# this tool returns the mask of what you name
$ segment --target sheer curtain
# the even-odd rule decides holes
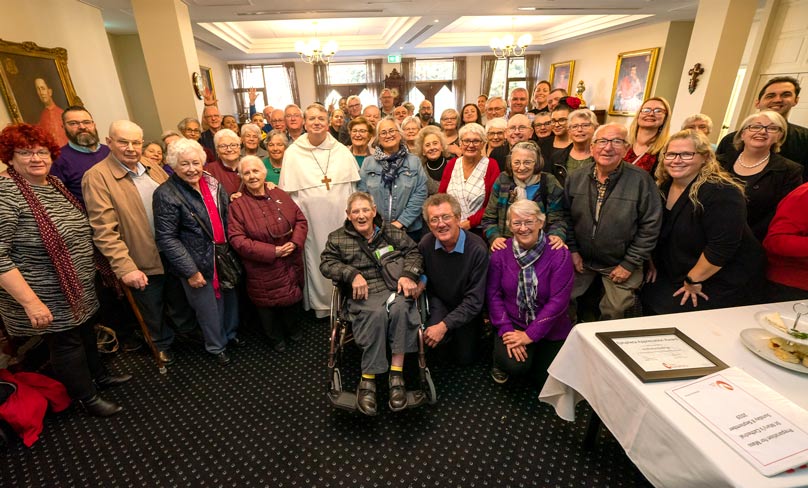
[[[249,115],[249,107],[245,107],[245,100],[237,90],[245,88],[244,77],[244,73],[246,69],[246,65],[242,64],[230,64],[229,67],[234,85],[234,91],[237,107],[237,113],[241,115],[245,114]]]
[[[366,59],[367,81],[367,88],[370,94],[377,105],[379,104],[378,100],[381,91],[384,87],[384,75],[382,67],[382,59]]]
[[[416,58],[402,58],[401,65],[402,75],[404,79],[404,89],[403,100],[409,100],[409,95],[416,83],[415,74],[415,68]]]
[[[532,54],[530,55],[525,55],[525,65],[526,85],[529,95],[529,100],[532,100],[532,95],[536,85],[539,81],[539,70],[540,64],[539,62],[540,54]]]
[[[465,103],[466,87],[466,56],[453,57],[454,65],[452,87],[455,97],[456,108],[459,112]]]
[[[481,56],[481,78],[480,93],[488,95],[490,91],[491,87],[497,59],[496,56],[491,55]]]
[[[330,82],[328,69],[328,65],[323,63],[318,63],[314,65],[316,100],[320,103],[325,104],[327,96],[330,92]]]
[[[286,72],[288,80],[290,90],[295,104],[299,106],[300,104],[300,98],[296,73],[295,66],[294,62],[284,62],[282,64]]]

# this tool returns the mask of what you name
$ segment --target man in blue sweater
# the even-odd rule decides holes
[[[82,178],[85,172],[94,165],[108,156],[110,151],[109,147],[100,143],[96,126],[92,116],[83,106],[69,106],[62,114],[62,121],[66,135],[68,139],[68,144],[62,147],[60,155],[54,162],[51,169],[51,174],[61,180],[67,188],[80,202],[84,203],[81,187]]]

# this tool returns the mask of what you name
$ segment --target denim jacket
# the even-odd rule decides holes
[[[381,179],[382,166],[376,160],[374,156],[369,156],[364,160],[360,173],[360,180],[358,184],[358,190],[367,192],[372,195],[375,200],[378,212],[386,223],[397,221],[406,227],[407,231],[413,231],[421,229],[422,225],[421,212],[422,206],[427,197],[427,176],[420,161],[415,155],[407,154],[407,160],[400,170],[397,178],[390,192],[384,185]]]

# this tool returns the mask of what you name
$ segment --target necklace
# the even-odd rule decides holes
[[[762,159],[756,163],[749,165],[744,163],[742,154],[743,153],[739,154],[737,162],[741,167],[749,169],[754,168],[766,163],[770,158],[770,154],[768,154]]]
[[[437,171],[441,169],[445,164],[446,160],[446,158],[442,156],[439,161],[440,161],[440,164],[436,167],[434,168],[429,165],[429,160],[426,161],[426,165],[429,170],[433,171]]]
[[[325,184],[326,190],[330,190],[330,186],[329,184],[332,180],[328,178],[327,173],[330,162],[331,149],[327,149],[328,157],[324,171],[316,156],[314,150],[312,150],[311,154],[323,175],[321,182]]]

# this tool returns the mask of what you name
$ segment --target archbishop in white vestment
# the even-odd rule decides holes
[[[329,233],[341,226],[345,219],[345,209],[348,198],[354,191],[360,178],[358,165],[350,151],[329,134],[327,112],[320,104],[313,104],[306,109],[305,116],[306,133],[300,136],[285,152],[278,185],[291,196],[309,221],[309,228],[304,250],[304,261],[306,273],[306,283],[304,289],[304,306],[306,310],[314,309],[318,318],[329,316],[332,287],[331,281],[323,277],[319,270],[320,255],[325,246]]]

